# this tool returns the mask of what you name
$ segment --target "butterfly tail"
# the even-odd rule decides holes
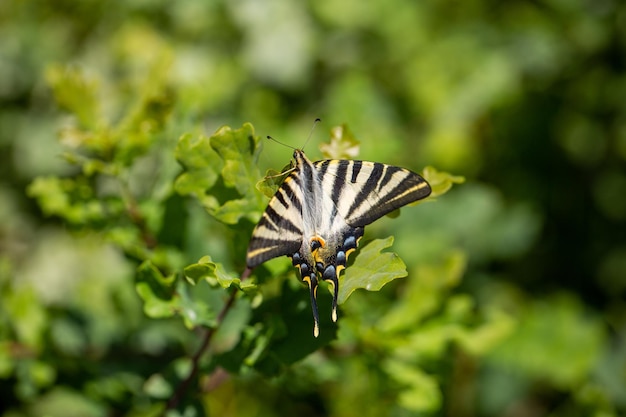
[[[302,276],[302,280],[308,284],[310,291],[311,304],[314,321],[314,330],[313,332],[315,337],[319,337],[319,316],[316,298],[317,294],[318,282],[315,272],[312,271],[310,275],[306,276]]]
[[[332,316],[333,323],[337,321],[337,306],[338,290],[339,286],[338,279],[339,272],[334,265],[328,265],[323,272],[322,277],[323,280],[331,284],[333,288]]]

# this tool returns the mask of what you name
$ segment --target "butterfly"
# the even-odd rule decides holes
[[[431,188],[427,181],[419,175],[407,169],[375,162],[355,160],[323,160],[311,162],[301,149],[294,149],[292,168],[271,200],[252,234],[247,253],[247,267],[251,269],[271,259],[285,255],[291,258],[293,265],[299,270],[302,281],[308,284],[314,321],[314,337],[319,336],[319,316],[316,298],[319,279],[326,281],[332,286],[333,298],[331,318],[337,322],[337,301],[340,272],[346,268],[348,256],[355,251],[366,226],[383,216],[405,205],[430,196]]]

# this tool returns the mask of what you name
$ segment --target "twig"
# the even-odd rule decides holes
[[[231,309],[234,304],[236,299],[237,289],[233,289],[231,292],[229,297],[216,318],[216,324],[214,327],[206,329],[201,345],[191,359],[192,363],[190,374],[185,379],[181,381],[173,395],[170,397],[162,414],[164,416],[167,411],[175,408],[179,403],[182,397],[197,374],[199,369],[199,363],[202,356],[209,347],[214,334],[219,328],[229,310]],[[250,268],[246,268],[240,279],[242,281],[248,278],[252,271]]]
[[[153,235],[149,229],[145,218],[141,212],[138,203],[130,191],[127,183],[121,179],[119,179],[120,188],[124,203],[125,203],[128,216],[133,223],[137,226],[141,234],[142,239],[148,249],[154,249],[158,244],[157,238]]]

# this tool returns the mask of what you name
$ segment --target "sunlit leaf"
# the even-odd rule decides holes
[[[27,187],[27,192],[30,197],[36,198],[44,213],[49,216],[58,216],[72,223],[78,224],[101,220],[105,215],[105,209],[102,201],[94,197],[94,191],[88,183],[82,179],[64,179],[56,177],[38,177]]]
[[[331,128],[330,143],[322,143],[319,147],[324,158],[331,159],[353,159],[357,157],[359,153],[359,149],[360,145],[358,140],[354,136],[347,126],[345,124]]]
[[[379,329],[386,331],[397,331],[401,329],[414,327],[419,321],[439,308],[449,290],[459,283],[467,265],[467,258],[464,252],[457,250],[448,253],[441,259],[425,265],[420,265],[417,270],[412,273],[411,279],[407,281],[407,285],[400,298],[393,306],[381,319],[379,323]]]
[[[88,78],[76,68],[57,65],[51,65],[46,70],[46,80],[53,90],[57,103],[65,110],[76,116],[82,127],[92,129],[99,127],[101,120],[99,97],[99,84],[97,80]]]
[[[124,166],[132,165],[137,157],[145,154],[155,141],[156,137],[165,128],[174,103],[173,95],[166,88],[158,89],[154,88],[155,83],[151,86],[146,86],[133,109],[129,113],[126,118],[117,124],[114,131],[115,153],[115,161]]]
[[[256,188],[269,198],[273,197],[276,192],[290,171],[292,165],[286,165],[281,172],[271,169],[267,170],[264,178],[257,182]]]
[[[192,283],[196,284],[201,280],[207,280],[212,285],[219,285],[223,288],[227,288],[231,286],[233,282],[238,279],[230,276],[226,272],[221,264],[212,262],[211,257],[209,256],[204,256],[196,264],[192,264],[184,268],[184,274]]]
[[[196,284],[202,280],[206,280],[211,286],[219,286],[226,289],[232,286],[248,293],[256,292],[256,285],[250,279],[243,281],[238,277],[233,277],[225,271],[222,264],[213,262],[210,256],[204,256],[195,264],[188,265],[184,270],[185,275],[191,283]]]
[[[171,317],[177,312],[178,306],[178,301],[175,293],[175,289],[172,285],[176,276],[167,277],[163,276],[161,272],[148,261],[144,261],[139,267],[137,271],[136,286],[136,290],[144,302],[144,311],[149,317],[158,318]]]
[[[456,176],[446,172],[438,171],[433,167],[428,166],[423,169],[423,176],[429,183],[432,189],[432,192],[429,198],[435,198],[446,193],[451,188],[453,184],[462,184],[466,179],[462,176]]]
[[[185,168],[185,172],[180,175],[176,183],[176,190],[181,194],[191,194],[197,197],[208,211],[217,219],[228,224],[235,224],[244,216],[253,221],[257,221],[264,203],[255,186],[260,177],[256,162],[260,148],[252,126],[245,123],[242,128],[234,130],[227,126],[220,128],[210,138],[202,137],[193,141],[188,135],[181,137],[177,151],[177,158]],[[215,185],[220,175],[223,186],[218,188]]]
[[[258,209],[259,205],[255,203],[251,203],[249,199],[245,198],[237,199],[230,200],[212,210],[212,215],[221,221],[227,224],[236,224],[242,216],[248,217],[252,220],[257,221],[259,212]]]
[[[391,236],[385,239],[377,239],[370,242],[361,248],[353,264],[345,270],[345,275],[340,281],[338,300],[339,305],[345,302],[352,292],[357,289],[365,289],[369,291],[378,291],[386,284],[395,279],[407,276],[406,266],[398,256],[397,254],[390,252],[383,252],[383,250],[390,247],[393,242],[393,237]]]
[[[195,138],[192,134],[188,133],[180,137],[175,152],[175,157],[185,170],[175,181],[175,188],[178,193],[182,195],[186,195],[191,194],[200,199],[214,185],[216,181],[222,166],[222,162],[211,146],[209,138],[202,136]]]
[[[254,186],[258,180],[260,174],[256,165],[256,160],[260,151],[259,140],[254,134],[254,130],[251,124],[246,123],[239,129],[233,130],[229,127],[225,126],[217,130],[210,138],[210,143],[212,147],[224,161],[224,165],[222,169],[222,175],[227,186],[235,187],[241,196],[250,196],[254,195]]]

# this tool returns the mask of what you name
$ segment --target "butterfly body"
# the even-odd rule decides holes
[[[428,196],[431,190],[427,182],[419,175],[403,168],[372,162],[353,160],[324,160],[311,162],[301,150],[295,149],[294,154],[294,166],[270,201],[252,235],[247,254],[247,267],[253,268],[270,259],[285,255],[290,257],[294,266],[298,268],[302,279],[309,286],[315,323],[314,336],[319,334],[318,314],[316,300],[319,279],[329,282],[333,288],[333,304],[332,319],[336,321],[337,296],[339,284],[338,279],[341,272],[345,268],[348,257],[356,248],[366,225],[402,206]]]

